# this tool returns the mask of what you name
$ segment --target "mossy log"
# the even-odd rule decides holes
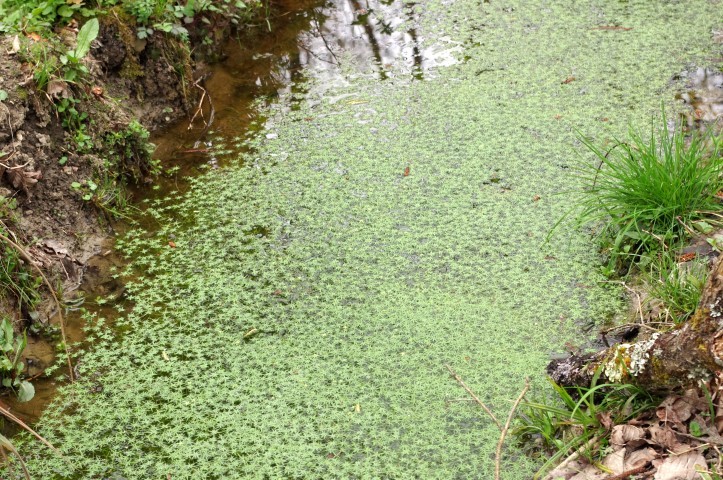
[[[716,261],[703,291],[701,301],[695,314],[686,322],[667,332],[654,334],[648,338],[634,343],[620,343],[596,353],[584,355],[574,355],[562,360],[556,360],[548,365],[548,373],[558,384],[566,386],[589,386],[596,372],[600,372],[598,383],[605,382],[635,384],[651,391],[668,392],[695,384],[699,381],[709,379],[716,371],[723,370],[723,254]]]

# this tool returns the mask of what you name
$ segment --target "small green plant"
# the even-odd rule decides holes
[[[92,150],[93,146],[93,138],[88,134],[87,123],[89,117],[86,112],[80,112],[76,107],[81,101],[71,97],[72,98],[61,98],[55,105],[56,111],[61,115],[62,121],[62,125],[67,131],[71,133],[79,152]]]
[[[714,134],[694,132],[686,136],[680,124],[671,135],[668,129],[664,110],[658,123],[652,122],[650,135],[646,137],[631,127],[628,141],[615,140],[612,148],[606,149],[580,134],[581,141],[596,157],[596,164],[583,167],[582,177],[587,186],[579,202],[581,209],[577,219],[580,224],[603,224],[601,236],[611,259],[617,263],[635,263],[648,252],[657,250],[661,245],[676,242],[692,230],[692,224],[720,206],[716,194],[723,186],[723,163],[719,140]]]
[[[78,33],[77,37],[76,48],[68,51],[59,57],[60,61],[63,66],[63,79],[68,82],[75,82],[84,75],[88,73],[87,67],[82,63],[82,59],[87,55],[90,50],[92,42],[96,39],[99,32],[99,23],[97,18],[92,18],[85,23]]]
[[[702,480],[723,480],[723,478],[721,475],[722,472],[711,471],[703,469],[696,465],[696,472],[700,475]]]
[[[112,150],[112,154],[108,157],[109,168],[129,176],[136,182],[141,181],[144,176],[159,174],[159,163],[151,157],[156,146],[149,142],[150,134],[146,128],[135,120],[130,122],[126,128],[106,135],[106,145]]]
[[[80,194],[82,199],[87,202],[91,203],[108,217],[117,218],[128,218],[128,214],[133,208],[125,186],[119,178],[104,170],[96,175],[95,180],[89,179],[82,182],[73,182],[70,187]]]
[[[654,400],[648,393],[633,385],[609,384],[596,385],[594,380],[590,388],[575,387],[567,389],[550,381],[557,398],[538,401],[524,402],[520,413],[521,423],[511,432],[530,453],[547,454],[549,458],[539,471],[535,479],[563,457],[586,444],[592,438],[602,436],[606,428],[600,419],[608,418],[614,423],[621,423],[654,406]]]
[[[0,374],[1,382],[3,387],[10,388],[17,391],[18,398],[22,402],[28,401],[33,398],[35,391],[33,385],[29,382],[25,380],[21,380],[21,375],[24,369],[24,365],[21,361],[21,356],[27,344],[27,336],[24,334],[19,338],[15,336],[11,322],[7,318],[3,318],[2,322],[0,322],[0,349],[2,349],[2,355],[0,355]]]
[[[19,31],[43,31],[49,29],[58,24],[67,24],[76,13],[88,13],[88,9],[83,6],[83,2],[69,2],[65,0],[4,0],[0,5],[0,31],[4,32]]]

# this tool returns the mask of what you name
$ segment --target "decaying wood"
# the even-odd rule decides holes
[[[707,379],[715,372],[723,369],[723,255],[721,255],[713,268],[703,291],[701,301],[696,312],[688,321],[665,333],[656,333],[646,339],[633,343],[621,343],[599,352],[586,355],[574,355],[566,359],[553,361],[548,367],[548,373],[554,381],[563,386],[588,386],[596,372],[600,371],[600,381],[636,384],[650,391],[667,392],[697,384],[701,380]]]

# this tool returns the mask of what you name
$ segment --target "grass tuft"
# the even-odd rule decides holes
[[[671,135],[664,110],[660,119],[651,123],[650,136],[645,136],[635,128],[630,128],[628,142],[616,140],[614,146],[607,150],[580,134],[581,141],[597,158],[596,164],[583,167],[582,178],[589,187],[584,192],[580,201],[581,211],[577,219],[580,224],[606,222],[601,236],[613,260],[626,259],[632,263],[638,261],[641,255],[658,249],[660,245],[675,242],[693,229],[691,223],[704,217],[708,212],[719,208],[720,203],[716,195],[723,186],[723,164],[719,139],[709,132],[684,133],[680,124]]]

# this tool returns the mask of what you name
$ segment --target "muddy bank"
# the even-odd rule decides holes
[[[162,133],[170,128],[186,131],[191,117],[200,112],[208,123],[210,102],[199,103],[207,80],[212,79],[213,63],[223,58],[218,54],[229,41],[238,46],[270,38],[268,28],[297,4],[279,5],[268,12],[270,24],[260,22],[240,29],[221,19],[214,20],[212,37],[202,35],[189,24],[189,44],[159,31],[139,41],[133,22],[113,10],[99,17],[99,31],[82,63],[88,73],[72,82],[54,56],[78,44],[78,23],[72,22],[47,39],[35,34],[7,35],[0,39],[0,49],[8,54],[0,57],[0,217],[2,232],[22,247],[56,287],[65,311],[72,318],[66,327],[69,344],[84,338],[77,310],[87,300],[118,298],[123,294],[122,284],[111,276],[110,267],[120,267],[120,260],[113,252],[113,235],[126,230],[135,214],[138,202],[152,193],[161,192],[177,177],[171,166],[199,163],[199,158],[184,158],[178,163],[169,158],[179,138]],[[39,395],[30,404],[16,405],[20,414],[33,421],[55,390],[55,381],[44,374],[54,361],[59,345],[57,308],[30,265],[13,249],[4,245],[0,314],[12,319],[17,332],[28,331],[24,377],[33,378]],[[199,135],[208,129],[201,120],[193,122]],[[150,140],[162,139],[161,149],[154,153]]]

